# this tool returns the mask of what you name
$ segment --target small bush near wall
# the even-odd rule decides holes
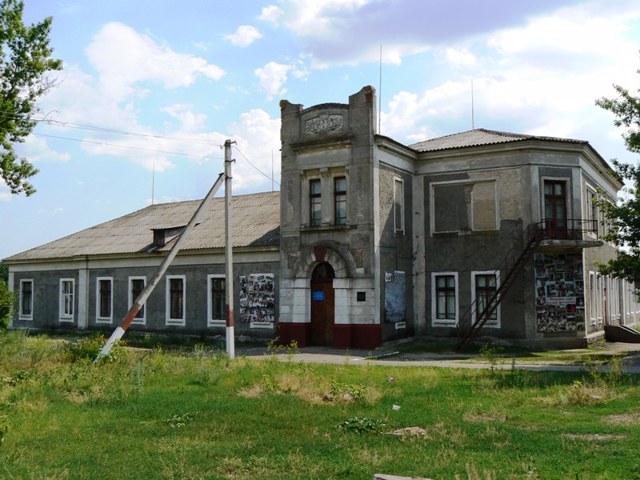
[[[9,291],[6,282],[2,279],[0,279],[0,330],[6,329],[9,323],[12,313],[14,305],[15,298],[13,293]]]

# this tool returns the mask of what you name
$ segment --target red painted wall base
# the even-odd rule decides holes
[[[333,327],[333,348],[344,349],[373,349],[382,345],[382,330],[381,325],[358,325],[340,324]],[[311,323],[279,323],[278,332],[278,343],[282,345],[289,345],[294,339],[300,347],[311,346]]]

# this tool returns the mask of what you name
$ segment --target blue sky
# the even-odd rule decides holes
[[[366,85],[374,85],[381,95],[381,133],[406,144],[471,129],[471,87],[473,83],[475,127],[588,140],[605,159],[638,160],[626,150],[612,116],[594,105],[596,98],[614,95],[613,82],[636,91],[640,85],[640,0],[356,0],[267,0],[263,1],[189,0],[25,0],[25,21],[30,23],[53,16],[51,43],[56,57],[64,61],[64,70],[53,75],[58,85],[40,102],[39,125],[18,150],[41,170],[32,182],[38,191],[31,197],[11,195],[0,182],[0,259],[149,205],[154,198],[155,203],[202,198],[223,168],[222,145],[227,138],[235,141],[234,194],[279,189],[279,100],[283,99],[309,106],[325,102],[347,103],[348,96]],[[382,45],[382,89],[378,88]]]

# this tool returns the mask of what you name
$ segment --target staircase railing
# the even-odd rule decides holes
[[[458,325],[459,335],[461,339],[458,348],[461,350],[465,348],[491,318],[531,256],[543,240],[578,240],[583,239],[586,232],[597,235],[597,225],[596,221],[584,220],[564,219],[560,222],[556,219],[546,219],[540,222],[530,225],[525,229],[523,237],[525,241],[524,247],[512,248],[503,260],[499,268],[493,272],[498,280],[500,271],[507,272],[498,285],[495,292],[489,299],[477,297],[461,315]],[[483,303],[479,312],[478,310],[479,302]]]

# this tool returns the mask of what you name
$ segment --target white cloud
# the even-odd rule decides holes
[[[41,137],[32,134],[25,138],[25,142],[19,146],[20,151],[22,155],[26,156],[31,163],[39,163],[47,161],[69,161],[71,157],[68,152],[58,152],[51,148],[46,138]]]
[[[262,89],[266,91],[268,96],[268,100],[272,100],[275,96],[281,96],[287,91],[283,86],[286,82],[288,73],[291,69],[291,65],[281,64],[271,61],[262,67],[255,70],[255,74],[258,78]]]
[[[280,164],[280,119],[271,117],[268,113],[261,109],[253,109],[240,115],[239,121],[232,124],[229,129],[232,137],[237,143],[237,148],[242,154],[233,153],[236,160],[234,167],[234,192],[271,190],[271,180],[266,177],[271,177],[273,168],[275,179],[275,189],[279,190]]]
[[[270,5],[262,8],[261,14],[258,18],[263,21],[276,24],[283,14],[283,10],[279,7],[275,5]]]
[[[235,33],[224,36],[228,40],[234,45],[241,47],[247,47],[255,41],[259,39],[263,36],[255,27],[248,25],[239,26]]]
[[[226,72],[219,67],[209,63],[203,58],[188,54],[177,53],[167,46],[159,44],[149,36],[140,34],[130,27],[121,23],[113,22],[103,26],[86,50],[88,58],[98,73],[101,91],[117,103],[133,93],[141,93],[139,83],[148,81],[161,83],[167,89],[188,86],[194,83],[196,76],[201,75],[214,80],[219,80]]]
[[[0,202],[7,202],[11,200],[13,196],[9,188],[4,180],[5,179],[0,178]]]

